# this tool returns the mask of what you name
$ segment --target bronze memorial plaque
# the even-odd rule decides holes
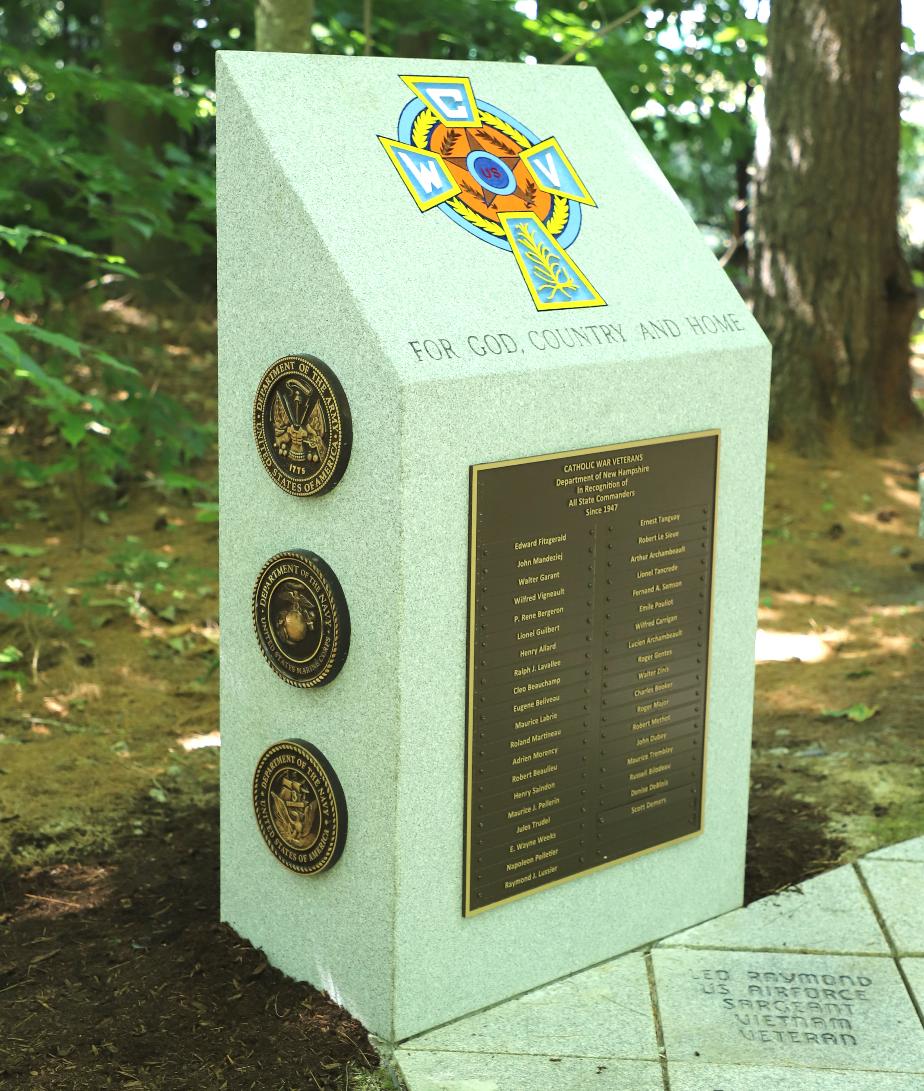
[[[352,441],[352,426],[349,406],[343,388],[332,370],[320,360],[307,354],[286,356],[276,361],[262,377],[254,404],[253,419],[254,434],[261,461],[272,479],[278,486],[294,496],[312,496],[327,492],[340,481],[348,465]]]
[[[346,600],[337,577],[323,559],[308,550],[294,549],[277,554],[266,562],[255,583],[252,600],[253,621],[262,652],[272,669],[291,686],[308,688],[325,685],[335,679],[347,656],[350,639],[350,620]]]
[[[708,432],[474,466],[471,477],[464,912],[467,916],[524,894],[696,834],[701,831],[713,544],[719,433]]]
[[[303,874],[316,874],[334,866],[343,851],[347,832],[346,800],[338,777],[322,753],[309,743],[296,739],[290,739],[273,745],[260,756],[253,779],[253,802],[259,829],[270,851],[288,869]]]

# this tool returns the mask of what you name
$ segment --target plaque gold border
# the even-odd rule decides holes
[[[466,747],[464,801],[463,894],[463,917],[472,917],[506,904],[587,875],[628,862],[641,856],[696,838],[703,833],[707,776],[714,600],[714,584],[721,448],[721,429],[708,430],[591,447],[470,465],[467,658],[466,667]],[[699,828],[687,834],[519,892],[476,909],[471,909],[472,767],[474,712],[473,678],[474,672],[475,571],[477,544],[477,494],[479,473],[494,469],[647,446],[715,436],[716,444],[710,561],[709,630],[706,652],[706,676]]]
[[[288,871],[294,874],[310,876],[322,874],[332,868],[339,860],[345,847],[348,825],[348,813],[345,793],[338,776],[331,763],[319,749],[304,739],[288,738],[277,742],[265,749],[258,759],[252,780],[252,800],[257,827],[267,848],[275,859]],[[260,819],[259,775],[264,762],[273,752],[284,748],[299,752],[326,784],[331,806],[333,833],[330,850],[325,863],[316,869],[306,870],[292,866],[275,851],[264,831]],[[284,841],[270,816],[270,822],[280,841]],[[312,784],[312,791],[317,793]]]

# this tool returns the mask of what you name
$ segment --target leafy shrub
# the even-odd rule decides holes
[[[82,538],[83,520],[97,489],[115,489],[118,483],[138,477],[149,471],[164,472],[202,456],[209,442],[211,430],[163,393],[151,388],[137,368],[94,346],[12,313],[10,307],[0,313],[0,397],[12,406],[28,440],[23,453],[5,461],[4,472],[32,485],[60,484],[69,492],[76,514],[78,538]],[[133,273],[119,258],[96,254],[42,230],[0,227],[0,242],[19,255],[36,243],[43,251],[88,263],[98,271],[115,268],[128,277]],[[0,276],[9,262],[0,256]]]

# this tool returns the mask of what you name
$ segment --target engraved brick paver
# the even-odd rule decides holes
[[[799,891],[780,893],[664,940],[647,955],[634,952],[405,1042],[395,1055],[410,1091],[682,1091],[924,1091],[924,838],[919,838],[863,858],[858,869],[845,866],[804,883]],[[657,1001],[657,1021],[651,1007],[652,983]],[[659,1062],[659,1041],[666,1058]]]
[[[632,954],[549,985],[406,1042],[406,1050],[452,1051],[594,1057],[623,1057],[658,1060],[658,1050],[646,967],[643,955]]]
[[[737,910],[665,939],[659,946],[716,947],[739,949],[768,949],[888,954],[890,950],[854,868],[845,866],[808,880],[795,889],[767,897],[745,908]]]
[[[898,954],[924,954],[924,871],[924,864],[908,861],[864,859],[859,865]]]
[[[895,963],[889,958],[834,955],[830,956],[659,948],[652,953],[662,1025],[668,1060],[830,1069],[911,1072],[924,1074],[924,1032]]]
[[[661,1067],[657,1062],[632,1061],[565,1057],[554,1061],[551,1057],[521,1056],[507,1054],[428,1052],[398,1049],[396,1057],[410,1091],[540,1091],[663,1091]]]

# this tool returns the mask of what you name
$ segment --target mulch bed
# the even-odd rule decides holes
[[[145,837],[129,837],[109,857],[16,874],[0,872],[0,1087],[26,1089],[179,1088],[237,1089],[344,1088],[354,1085],[349,1073],[376,1067],[377,1057],[362,1026],[314,988],[290,980],[268,965],[262,954],[218,921],[217,811],[210,810],[164,816],[151,809],[145,816]]]
[[[745,904],[792,886],[836,866],[842,858],[846,844],[826,832],[826,815],[819,809],[785,794],[783,781],[764,776],[758,784],[752,784],[749,811],[745,881]]]
[[[362,1026],[313,987],[292,981],[267,964],[262,954],[218,921],[217,811],[213,808],[170,815],[143,802],[144,836],[128,836],[108,856],[19,873],[0,872],[0,1086],[45,1091],[116,1088],[173,1089],[346,1089],[355,1085],[350,1074],[375,1069],[378,1058]],[[844,846],[825,834],[823,813],[784,795],[781,783],[766,780],[752,793],[748,843],[747,902],[774,892],[834,865]]]

